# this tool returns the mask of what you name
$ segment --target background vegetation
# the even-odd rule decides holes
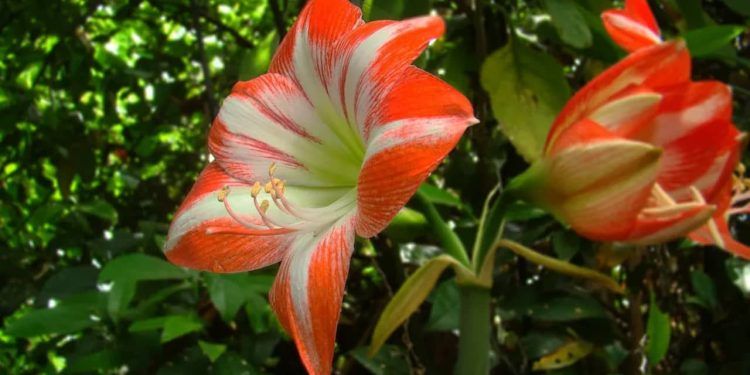
[[[215,275],[182,270],[167,263],[160,253],[170,218],[207,159],[206,134],[210,121],[234,82],[263,74],[279,40],[304,4],[298,0],[27,0],[0,2],[0,321],[0,372],[14,374],[60,373],[289,374],[303,373],[294,347],[272,316],[266,295],[276,269],[236,275]],[[546,253],[587,267],[609,270],[632,291],[625,297],[549,272],[506,253],[498,254],[494,285],[493,361],[497,374],[531,373],[534,362],[570,364],[554,373],[750,373],[750,264],[714,248],[691,247],[685,242],[638,250],[606,248],[579,238],[539,210],[518,205],[507,230],[513,238]],[[605,35],[598,14],[616,4],[606,0],[373,0],[370,19],[397,19],[434,12],[446,18],[447,36],[433,44],[416,63],[462,90],[473,102],[482,124],[474,126],[432,178],[431,199],[469,243],[488,190],[524,170],[527,162],[507,142],[508,137],[523,137],[526,129],[545,129],[572,92],[624,55]],[[455,281],[447,274],[425,304],[373,359],[364,355],[375,322],[390,297],[417,266],[440,252],[417,210],[409,210],[371,244],[359,243],[353,259],[337,341],[336,368],[343,374],[450,373],[455,360],[458,296]],[[736,121],[741,130],[750,127],[750,2],[743,0],[651,0],[665,35],[686,37],[694,57],[695,77],[720,79],[734,88]],[[750,241],[748,225],[742,216],[732,222],[739,238]],[[591,351],[569,346],[584,342]]]

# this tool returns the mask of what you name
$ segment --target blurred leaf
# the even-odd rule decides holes
[[[164,322],[163,330],[160,342],[165,343],[187,334],[201,330],[203,326],[202,321],[196,316],[191,314],[189,315],[177,315],[168,317]]]
[[[140,332],[157,330],[163,328],[168,317],[158,317],[137,321],[130,325],[129,332]]]
[[[516,39],[504,47],[490,55],[482,66],[481,73],[481,83],[490,96],[491,106],[494,114],[500,122],[502,130],[518,151],[529,163],[540,157],[547,133],[556,115],[568,99],[570,91],[561,67],[550,55],[534,51]]]
[[[205,341],[199,340],[198,343],[200,347],[204,354],[208,357],[211,362],[214,362],[226,351],[227,347],[225,344],[221,344],[211,343]]]
[[[234,352],[228,352],[218,358],[218,359],[213,366],[213,374],[220,375],[260,375],[262,373],[254,368],[244,359]]]
[[[524,353],[530,358],[538,358],[552,353],[565,344],[567,340],[567,336],[556,332],[543,332],[535,331],[521,338],[521,344],[524,350]]]
[[[118,214],[115,208],[110,204],[106,201],[101,199],[97,199],[90,202],[85,203],[78,206],[78,209],[83,212],[107,221],[113,224],[117,223]]]
[[[47,306],[48,301],[51,299],[61,300],[78,293],[96,290],[96,283],[99,270],[91,266],[75,266],[62,269],[48,278],[41,290],[37,296],[35,306],[38,307]]]
[[[601,318],[606,317],[606,313],[601,304],[591,297],[587,296],[578,296],[571,295],[547,299],[543,299],[534,304],[528,311],[528,314],[531,318],[544,321],[559,322],[595,318]]]
[[[449,206],[457,208],[462,208],[464,205],[460,197],[449,191],[427,183],[422,183],[419,188],[419,192],[433,204]]]
[[[553,234],[552,239],[553,248],[558,258],[568,261],[574,257],[581,249],[582,245],[582,241],[573,231],[560,231]]]
[[[6,333],[11,336],[28,338],[42,335],[57,334],[65,334],[77,332],[96,324],[98,323],[92,316],[91,309],[83,305],[77,305],[75,306],[58,306],[54,308],[32,310],[20,318],[9,323],[6,327]]]
[[[542,209],[535,206],[524,201],[515,201],[509,205],[505,214],[504,218],[509,221],[525,221],[541,217],[549,214]]]
[[[244,51],[239,73],[239,80],[248,80],[259,76],[267,72],[275,46],[277,45],[277,37],[276,32],[269,32],[265,37],[261,39],[256,43],[255,48],[249,49]]]
[[[403,207],[389,224],[385,231],[388,236],[394,240],[400,242],[406,242],[412,240],[425,232],[425,230],[428,226],[427,220],[423,214],[418,211],[405,207]]]
[[[369,352],[370,357],[375,355],[388,338],[406,319],[413,314],[426,298],[434,287],[438,279],[445,269],[445,268],[456,264],[455,259],[445,255],[432,259],[415,271],[404,283],[399,289],[382,312],[373,332]]]
[[[406,358],[406,354],[401,351],[399,347],[391,345],[385,345],[373,356],[369,354],[367,347],[359,347],[350,352],[355,359],[373,375],[405,375],[410,374],[409,365]]]
[[[567,367],[577,362],[577,361],[591,353],[594,348],[592,344],[582,340],[574,339],[559,347],[553,352],[544,356],[533,363],[532,370],[534,371],[559,369]]]
[[[691,282],[693,289],[702,305],[710,309],[716,309],[719,305],[717,293],[713,280],[703,272],[699,270],[695,270],[690,273]]]
[[[99,281],[104,282],[112,280],[134,281],[149,280],[182,279],[189,277],[190,273],[163,260],[155,257],[137,253],[120,256],[112,260],[104,266],[99,276]]]
[[[451,331],[459,328],[459,309],[456,307],[460,305],[460,300],[459,291],[455,279],[450,279],[440,284],[432,293],[430,297],[430,301],[432,305],[429,318],[425,326],[426,329],[432,331]]]
[[[710,26],[689,31],[683,35],[692,56],[698,58],[710,56],[724,47],[726,47],[736,38],[744,32],[745,28],[741,26],[729,25],[722,25],[718,26]]]
[[[120,362],[116,351],[107,349],[88,354],[79,356],[75,356],[70,359],[65,369],[65,373],[97,373],[117,367]]]
[[[661,311],[655,301],[655,297],[652,292],[649,308],[649,312],[647,324],[647,333],[648,341],[646,345],[646,354],[651,365],[654,366],[660,362],[665,357],[668,352],[671,332],[670,319],[669,315]]]
[[[743,0],[723,0],[724,3],[734,11],[745,16],[750,17],[750,2]]]
[[[135,295],[136,287],[135,281],[131,280],[115,280],[112,285],[108,295],[108,301],[107,308],[110,315],[114,320],[118,319],[122,311],[126,309]]]
[[[592,44],[592,35],[588,27],[582,14],[579,12],[578,7],[573,0],[544,0],[544,4],[550,15],[553,24],[557,30],[562,40],[570,46],[580,49],[588,47]]]
[[[686,22],[689,29],[694,29],[706,26],[706,20],[710,19],[703,10],[700,2],[692,0],[675,0]]]
[[[206,274],[208,285],[209,294],[212,302],[221,315],[226,322],[231,322],[234,318],[237,312],[246,301],[247,292],[243,289],[241,284],[236,281],[246,275],[232,275]]]

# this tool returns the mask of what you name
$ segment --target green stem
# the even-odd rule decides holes
[[[492,331],[490,319],[490,289],[479,288],[472,286],[461,286],[460,291],[460,331],[458,360],[455,373],[459,375],[487,375],[489,370],[490,335]]]
[[[464,246],[457,234],[446,224],[435,207],[426,196],[422,192],[418,190],[415,196],[422,207],[423,214],[425,215],[437,236],[445,252],[460,262],[466,267],[470,267],[470,262]]]
[[[578,266],[561,260],[544,255],[511,240],[503,239],[497,242],[496,246],[508,249],[530,261],[552,270],[569,276],[591,280],[612,291],[619,294],[624,294],[625,290],[621,285],[611,278],[599,272],[583,267]]]

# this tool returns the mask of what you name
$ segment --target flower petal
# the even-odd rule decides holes
[[[660,31],[646,0],[627,0],[625,6],[625,10],[610,10],[603,12],[602,17],[605,28],[615,42],[624,49],[630,52],[656,44],[661,43]]]
[[[449,152],[455,145],[467,127],[477,122],[473,115],[471,105],[463,95],[437,78],[411,66],[400,82],[387,96],[378,110],[371,113],[370,119],[373,129],[367,147],[367,152],[358,183],[358,216],[356,225],[358,234],[365,237],[373,236],[383,229],[392,218],[415,192],[419,185]]]
[[[614,241],[623,239],[632,229],[638,214],[647,202],[656,178],[659,164],[660,150],[644,143],[616,139],[589,143],[567,148],[550,159],[546,186],[539,193],[553,212],[577,231],[588,238],[604,241]]]
[[[224,206],[217,198],[218,192],[225,186],[231,186],[234,190],[246,186],[240,181],[229,176],[215,162],[205,168],[176,214],[169,230],[164,250],[166,257],[175,264],[191,268],[216,272],[239,272],[261,268],[280,261],[291,243],[291,235],[255,236],[239,234],[244,228],[229,216]],[[211,228],[221,228],[225,231],[238,233],[209,233]]]
[[[336,43],[342,36],[363,24],[360,9],[347,0],[311,0],[307,4],[290,30],[280,44],[270,64],[269,73],[279,73],[295,79],[302,73],[296,70],[299,61],[306,61],[314,73],[313,77],[327,77],[330,73],[332,61],[337,56],[334,52]]]
[[[317,186],[352,185],[358,172],[360,156],[353,155],[331,128],[318,115],[315,109],[292,80],[279,74],[266,74],[250,81],[238,83],[223,104],[209,134],[209,147],[220,165],[236,178],[251,182],[264,177],[272,162],[280,165],[278,177],[287,180],[290,185]]]
[[[660,44],[635,52],[602,73],[576,93],[569,101],[555,120],[548,135],[545,150],[549,150],[563,131],[570,126],[589,116],[611,100],[636,87],[657,92],[659,88],[667,87],[690,81],[690,56],[683,41]]]
[[[750,260],[750,247],[734,239],[726,219],[722,217],[724,215],[715,215],[714,222],[717,238],[711,233],[710,224],[705,225],[690,233],[689,238],[703,245],[711,245],[719,247],[733,254],[748,260]]]
[[[284,259],[270,294],[270,301],[282,325],[295,341],[302,360],[309,373],[319,375],[331,373],[337,324],[340,313],[350,258],[354,243],[353,215],[347,215],[322,233],[309,233],[300,235],[293,243],[290,251]]]
[[[443,35],[445,25],[441,18],[433,16],[427,16],[398,21],[381,21],[371,22],[355,30],[342,40],[338,51],[340,58],[333,73],[333,85],[329,88],[333,99],[339,98],[341,109],[350,123],[358,124],[363,139],[367,140],[369,132],[366,120],[367,113],[379,106],[382,99],[395,87],[401,84],[400,78],[409,65],[428,45],[430,41]]]
[[[662,243],[682,237],[706,223],[711,217],[717,208],[712,205],[702,205],[669,217],[655,218],[641,217],[626,242],[641,245],[649,245]]]

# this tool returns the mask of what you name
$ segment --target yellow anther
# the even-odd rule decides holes
[[[260,204],[260,209],[264,215],[266,213],[269,207],[269,201],[267,200],[263,200]]]
[[[278,196],[280,196],[284,194],[285,190],[285,183],[283,180],[279,180],[276,184],[276,189],[275,189],[277,197]]]
[[[271,183],[275,186],[282,181],[278,178],[272,178]]]
[[[266,183],[264,187],[264,191],[267,193],[271,193],[272,190],[273,192],[273,188],[272,181],[271,183],[270,181]]]
[[[229,188],[228,186],[224,186],[217,194],[217,198],[219,202],[224,202],[229,193]]]
[[[277,167],[275,162],[272,162],[269,168],[269,176],[273,176],[275,172]]]
[[[251,196],[254,198],[256,198],[260,192],[261,190],[261,186],[260,182],[256,181],[253,185],[251,191]]]

